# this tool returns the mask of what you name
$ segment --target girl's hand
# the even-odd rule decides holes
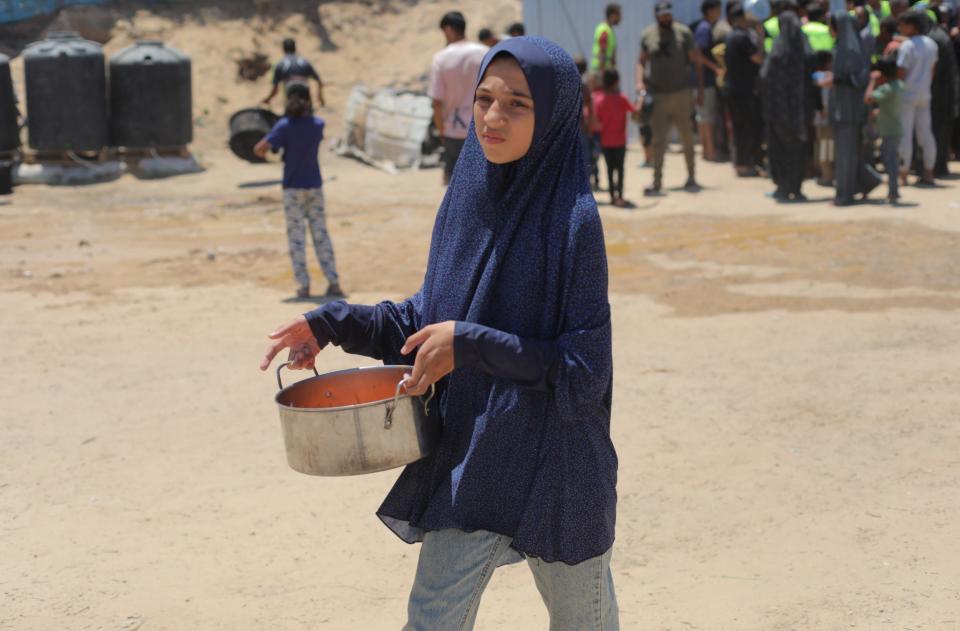
[[[269,334],[269,338],[275,340],[268,348],[260,364],[260,370],[266,370],[276,355],[284,348],[289,348],[288,361],[292,362],[289,368],[294,369],[308,369],[314,367],[316,357],[321,349],[304,316],[300,315],[295,320]]]
[[[411,375],[406,380],[405,389],[410,395],[417,396],[425,393],[431,384],[435,383],[451,372],[454,367],[454,341],[455,321],[447,321],[427,326],[409,337],[400,352],[404,355],[409,355],[419,347],[419,349]]]

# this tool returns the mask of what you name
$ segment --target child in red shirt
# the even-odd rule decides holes
[[[592,71],[588,77],[588,84],[593,114],[590,121],[590,129],[592,148],[591,181],[593,185],[593,192],[600,191],[599,180],[599,168],[598,166],[601,153],[600,139],[601,135],[601,126],[596,114],[596,107],[603,95],[602,76],[599,71]]]
[[[595,101],[595,113],[601,125],[600,143],[607,168],[609,187],[613,205],[624,208],[629,205],[623,197],[624,164],[627,140],[627,126],[626,115],[631,113],[633,120],[639,120],[639,109],[620,92],[619,73],[614,69],[606,69],[603,73],[603,91]]]

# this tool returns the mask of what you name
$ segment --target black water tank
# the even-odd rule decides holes
[[[23,52],[29,137],[29,145],[38,150],[99,151],[108,141],[105,64],[101,45],[80,38],[76,33],[51,33],[46,40],[30,44]]]
[[[123,147],[178,147],[190,143],[193,137],[192,116],[191,62],[189,57],[177,50],[155,41],[142,41],[117,53],[110,61],[111,145]]]
[[[19,147],[19,133],[16,112],[16,101],[11,78],[9,58],[0,53],[0,153],[14,150]]]

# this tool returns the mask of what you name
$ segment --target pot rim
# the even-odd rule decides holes
[[[392,396],[381,400],[352,405],[320,408],[308,407],[295,407],[281,403],[279,399],[282,394],[290,389],[313,380],[327,377],[360,372],[369,372],[394,371],[400,369],[401,371],[412,370],[413,366],[403,365],[385,365],[381,366],[368,366],[345,369],[316,375],[289,385],[278,391],[275,395],[274,399],[279,408],[288,410],[324,413],[325,412],[339,412],[355,410],[382,405],[395,400]],[[404,393],[396,397],[396,401],[413,398],[410,394]]]

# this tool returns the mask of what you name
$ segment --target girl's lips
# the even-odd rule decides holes
[[[487,134],[486,133],[482,135],[483,140],[488,144],[498,144],[503,142],[506,140],[503,138],[498,136]]]

